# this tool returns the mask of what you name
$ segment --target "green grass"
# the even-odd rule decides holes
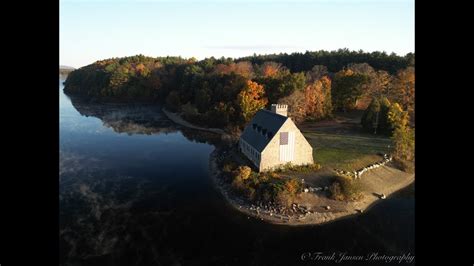
[[[348,135],[324,133],[310,132],[303,132],[304,135],[312,146],[313,148],[313,154],[315,162],[319,163],[323,166],[342,169],[348,171],[352,171],[372,163],[380,160],[382,156],[378,156],[377,153],[388,153],[391,142],[389,138],[368,136]]]

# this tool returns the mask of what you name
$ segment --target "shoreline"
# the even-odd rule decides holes
[[[283,216],[285,215],[274,214],[264,210],[259,210],[255,209],[254,205],[250,205],[243,200],[231,195],[229,185],[223,183],[219,176],[221,173],[217,165],[217,156],[220,151],[217,147],[210,155],[209,163],[210,175],[213,183],[216,188],[223,196],[232,207],[242,213],[254,218],[264,221],[271,224],[293,226],[321,225],[340,220],[355,217],[353,216],[359,215],[368,210],[380,201],[381,199],[373,195],[366,195],[363,200],[355,202],[344,202],[345,206],[350,210],[336,211],[327,210],[310,212],[304,215]],[[394,186],[390,187],[382,191],[387,197],[411,185],[414,181],[414,173],[410,177]],[[358,209],[364,212],[357,212]]]
[[[164,107],[162,109],[163,112],[167,117],[169,119],[173,122],[177,124],[188,128],[205,131],[223,135],[227,133],[224,130],[216,128],[207,128],[201,127],[194,125],[187,121],[182,118],[176,113],[169,111]]]

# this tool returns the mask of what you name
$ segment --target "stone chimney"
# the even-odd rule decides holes
[[[282,104],[272,104],[271,107],[271,111],[275,113],[283,116],[287,116],[288,105]]]

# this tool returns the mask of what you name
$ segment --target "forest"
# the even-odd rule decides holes
[[[310,120],[315,121],[332,117],[335,112],[347,112],[353,110],[366,110],[361,124],[368,130],[380,127],[380,133],[391,135],[397,126],[386,121],[414,121],[414,54],[410,53],[404,56],[379,52],[350,51],[344,48],[334,51],[321,51],[301,53],[265,55],[255,55],[236,59],[210,57],[199,61],[194,58],[170,57],[149,57],[141,55],[101,60],[71,72],[65,82],[65,93],[85,96],[98,101],[137,102],[154,102],[165,105],[171,111],[180,112],[185,119],[202,126],[222,128],[230,132],[240,131],[259,109],[268,108],[271,103],[283,103],[289,105],[289,114],[296,123]],[[403,118],[388,118],[396,111],[407,115]]]

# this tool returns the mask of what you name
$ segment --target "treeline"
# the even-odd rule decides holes
[[[206,126],[240,130],[253,116],[257,110],[267,107],[272,103],[284,103],[289,105],[289,115],[297,122],[323,119],[331,116],[334,110],[346,111],[353,109],[365,109],[373,97],[386,97],[392,101],[397,102],[406,110],[413,112],[414,94],[414,67],[412,67],[414,55],[403,57],[381,53],[350,52],[344,49],[334,52],[309,52],[302,54],[259,56],[236,59],[211,57],[200,61],[178,57],[164,57],[154,58],[141,55],[103,60],[73,71],[65,81],[65,93],[84,95],[102,100],[127,101],[154,101],[164,103],[169,110],[181,112],[188,121]],[[365,63],[357,63],[364,59]]]
[[[78,69],[69,74],[67,79],[64,84],[64,91],[67,93],[84,95],[100,99],[123,101],[147,100],[153,101],[159,98],[166,97],[172,83],[169,79],[173,77],[178,67],[194,62],[192,59],[188,60],[178,57],[164,57],[154,58],[141,55],[121,58],[114,58],[98,61],[92,64]]]
[[[272,61],[280,63],[287,67],[293,72],[309,71],[315,65],[323,65],[327,67],[328,71],[333,72],[337,72],[341,70],[349,64],[355,64],[366,63],[378,70],[384,70],[394,75],[399,70],[410,66],[414,66],[415,57],[414,53],[409,53],[403,57],[399,56],[394,53],[389,54],[377,51],[369,53],[361,50],[357,51],[351,51],[347,49],[339,49],[334,51],[327,51],[323,50],[317,51],[308,51],[304,53],[294,53],[288,54],[284,53],[265,55],[255,55],[238,59],[238,61],[249,61],[254,64],[261,64],[267,61]]]
[[[59,73],[61,75],[67,75],[73,71],[75,69],[73,68],[61,68],[60,66]]]

